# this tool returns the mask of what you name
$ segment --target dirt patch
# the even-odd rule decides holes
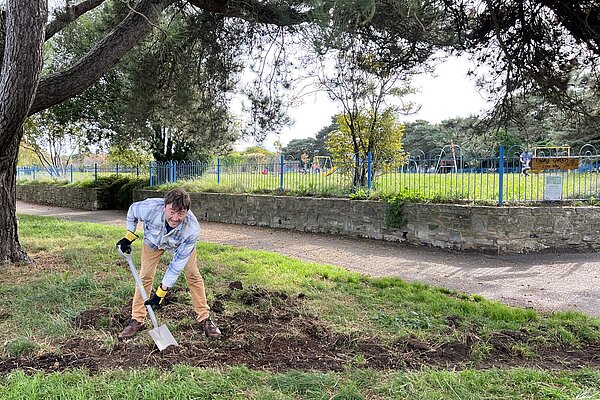
[[[538,350],[535,357],[528,358],[514,351],[515,344],[526,343],[527,337],[521,332],[502,332],[487,340],[494,348],[474,362],[472,353],[479,339],[474,336],[460,342],[437,345],[409,337],[390,344],[377,337],[363,337],[359,333],[345,334],[334,332],[321,320],[304,312],[302,305],[304,295],[292,296],[255,287],[243,288],[236,286],[234,290],[216,297],[213,312],[223,312],[228,301],[246,305],[247,309],[215,318],[223,331],[222,340],[210,340],[204,337],[197,323],[179,324],[175,333],[180,347],[170,347],[161,353],[155,348],[145,331],[132,340],[108,344],[85,337],[85,329],[108,330],[115,336],[127,321],[129,305],[116,313],[105,307],[83,312],[74,321],[75,326],[84,331],[83,336],[71,338],[59,345],[60,351],[55,354],[45,354],[32,357],[10,358],[0,362],[0,374],[14,370],[55,372],[73,368],[85,368],[94,373],[114,368],[127,369],[141,369],[149,367],[168,369],[177,363],[201,367],[213,367],[245,365],[253,369],[276,371],[301,370],[340,371],[348,367],[369,368],[378,370],[399,369],[412,370],[426,366],[446,369],[508,367],[537,367],[549,370],[575,369],[583,367],[600,368],[600,345],[588,345],[577,348],[560,347]],[[189,306],[172,304],[161,311],[162,316],[181,321],[194,321],[194,316]],[[451,318],[447,321],[450,328],[456,321]]]

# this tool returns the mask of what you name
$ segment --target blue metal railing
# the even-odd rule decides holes
[[[540,171],[524,174],[522,162],[519,157],[520,149],[501,147],[488,156],[470,157],[453,151],[451,156],[435,155],[428,157],[424,152],[407,154],[397,160],[379,160],[369,153],[364,161],[349,159],[344,162],[315,164],[310,165],[300,160],[286,160],[283,156],[261,162],[231,163],[219,158],[212,162],[202,163],[174,161],[162,162],[152,162],[144,166],[101,166],[96,164],[89,166],[70,166],[68,170],[44,169],[37,167],[17,167],[17,180],[36,180],[45,179],[66,180],[72,182],[84,179],[97,180],[103,176],[113,175],[148,178],[151,186],[184,181],[194,181],[200,188],[238,192],[287,192],[300,195],[344,196],[361,189],[372,194],[382,194],[400,192],[410,192],[435,201],[447,201],[468,203],[483,202],[498,205],[545,201],[546,176],[561,176],[563,201],[584,201],[600,198],[600,156],[589,148],[577,154],[578,166],[577,170],[561,171]]]

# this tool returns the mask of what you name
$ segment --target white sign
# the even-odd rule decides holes
[[[562,200],[562,187],[563,177],[556,175],[549,175],[545,177],[545,181],[544,200],[547,201],[558,201]]]

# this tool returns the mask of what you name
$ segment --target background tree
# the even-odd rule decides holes
[[[335,130],[340,129],[336,121],[336,116],[331,117],[331,123],[321,129],[317,133],[315,137],[315,153],[326,156],[331,156],[327,148],[326,143],[330,134]]]
[[[306,138],[304,139],[293,139],[284,147],[283,152],[284,156],[288,159],[291,158],[295,160],[300,160],[303,153],[312,156],[316,154],[320,154],[317,141],[315,138]]]
[[[415,155],[418,153],[422,157],[427,157],[431,152],[431,151],[444,145],[444,136],[439,125],[433,125],[424,120],[417,120],[413,122],[405,122],[405,133],[403,141],[404,149],[409,153]]]
[[[409,68],[414,61],[410,58],[406,62],[405,69],[396,70],[384,62],[374,59],[357,37],[350,37],[347,48],[337,52],[334,72],[327,73],[325,68],[321,68],[323,72],[319,79],[320,84],[332,99],[340,103],[343,111],[336,121],[341,131],[350,136],[351,148],[345,150],[353,155],[354,165],[353,187],[365,186],[366,181],[365,168],[360,165],[366,154],[374,151],[375,140],[368,139],[377,136],[379,119],[385,113],[397,113],[403,110],[407,113],[412,105],[394,106],[386,106],[387,102],[393,96],[401,100],[402,96],[411,92],[410,88],[400,88],[396,85],[400,82],[406,83],[411,72]],[[327,141],[329,150],[335,155],[332,147],[333,143],[332,138],[338,138],[330,133]]]
[[[567,110],[544,97],[537,95],[519,96],[513,99],[511,118],[504,123],[505,130],[519,137],[525,146],[532,147],[539,145],[567,145],[579,150],[584,144],[591,144],[599,149],[600,137],[596,128],[600,120],[598,113],[594,110],[598,103],[598,99],[595,95],[593,89],[589,88],[590,81],[586,77],[573,83],[573,87],[568,91],[574,91],[578,94],[571,94],[572,97],[578,96],[582,108],[590,111],[585,113],[575,113],[571,110]]]
[[[25,147],[35,152],[39,159],[40,163],[50,175],[59,178],[65,175],[74,155],[85,150],[85,131],[94,129],[93,121],[88,123],[81,113],[76,102],[67,101],[30,117],[24,126],[22,144]]]
[[[41,164],[37,155],[33,151],[26,148],[21,145],[19,151],[18,161],[17,165],[20,166],[27,166],[25,167],[32,166],[41,167]]]
[[[370,110],[366,110],[355,117],[353,121],[354,127],[350,128],[350,119],[341,113],[337,118],[339,129],[330,133],[326,143],[335,163],[338,167],[342,166],[358,179],[354,181],[355,186],[366,186],[368,163],[368,154],[371,153],[372,166],[374,175],[390,166],[395,165],[404,160],[405,156],[402,146],[402,139],[404,132],[404,126],[397,121],[395,108],[390,107],[380,112],[376,115]]]
[[[116,146],[112,146],[109,150],[106,162],[110,164],[117,164],[131,166],[147,165],[155,159],[145,146],[134,147],[130,146],[124,148]]]
[[[331,156],[326,146],[326,142],[329,134],[339,128],[333,116],[331,124],[320,129],[315,138],[293,139],[284,147],[283,152],[286,158],[292,158],[299,161],[303,153],[305,153],[311,157],[315,155],[326,156]]]

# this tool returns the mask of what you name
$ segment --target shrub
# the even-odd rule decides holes
[[[128,209],[129,205],[133,202],[133,191],[144,188],[149,186],[149,179],[137,178],[122,176],[111,175],[106,177],[101,177],[96,180],[81,181],[72,186],[84,188],[94,188],[103,189],[99,195],[99,199],[102,203],[107,205],[110,209]]]

